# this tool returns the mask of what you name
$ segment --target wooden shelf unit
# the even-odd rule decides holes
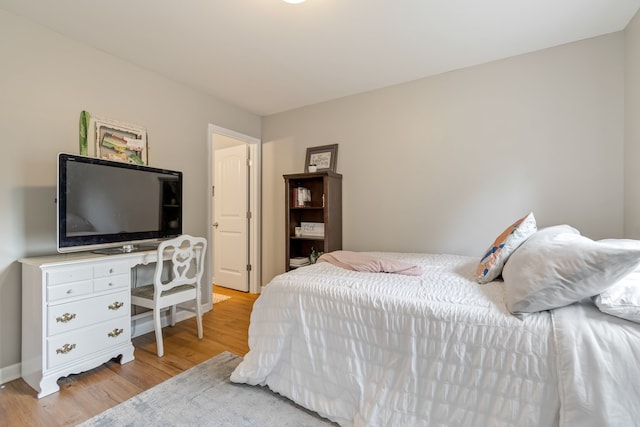
[[[309,257],[312,247],[319,252],[328,252],[342,249],[342,175],[327,171],[323,172],[292,174],[284,175],[285,185],[285,192],[286,212],[285,216],[286,248],[285,267],[286,271],[291,270],[290,259],[294,257]],[[300,227],[302,222],[324,223],[324,236],[295,236],[295,227]],[[295,206],[293,191],[300,186],[310,190],[311,200],[303,206]]]

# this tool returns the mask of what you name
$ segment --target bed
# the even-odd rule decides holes
[[[636,425],[640,420],[640,390],[636,383],[640,373],[640,324],[602,313],[588,297],[564,307],[532,312],[512,312],[507,271],[510,261],[501,262],[505,275],[478,285],[478,258],[455,255],[433,254],[369,253],[365,256],[418,266],[423,273],[416,275],[354,271],[324,261],[279,275],[267,285],[253,307],[249,332],[249,351],[230,378],[234,382],[265,386],[341,426],[479,426]],[[614,282],[634,269],[640,257],[638,248],[636,262],[619,275],[613,275]],[[520,240],[527,241],[535,231]]]

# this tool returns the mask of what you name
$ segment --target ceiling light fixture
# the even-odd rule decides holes
[[[298,4],[303,2],[306,0],[282,0],[285,1],[287,3],[294,4]]]

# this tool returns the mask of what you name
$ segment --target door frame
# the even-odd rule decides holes
[[[207,205],[207,221],[209,246],[212,251],[207,258],[210,275],[209,284],[213,283],[214,270],[213,265],[213,232],[212,227],[213,221],[212,202],[211,204],[214,168],[212,161],[214,149],[213,144],[213,134],[226,136],[248,144],[250,152],[249,184],[249,210],[252,214],[249,223],[250,230],[249,235],[249,255],[251,267],[249,274],[249,293],[261,293],[261,287],[261,184],[261,140],[235,131],[209,123],[207,139],[208,146]]]

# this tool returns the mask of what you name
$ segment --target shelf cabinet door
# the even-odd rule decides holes
[[[309,173],[284,175],[286,193],[285,198],[286,205],[285,210],[285,240],[286,244],[285,271],[291,270],[289,259],[299,257],[308,257],[313,247],[319,252],[329,252],[342,249],[342,175],[331,172]],[[295,236],[295,227],[301,227],[304,222],[311,223],[322,223],[324,227],[324,235],[307,235]],[[303,194],[309,194],[309,201],[299,196]],[[305,188],[309,192],[300,192],[297,188]]]

